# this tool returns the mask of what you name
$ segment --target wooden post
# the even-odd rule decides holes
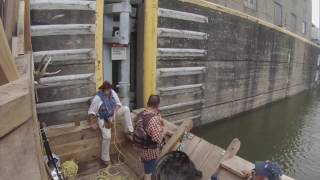
[[[17,33],[18,38],[17,51],[19,55],[20,55],[24,54],[25,50],[25,39],[24,35],[25,27],[25,3],[24,1],[20,1],[19,4],[19,12],[18,16]]]
[[[149,96],[156,93],[156,67],[157,45],[157,37],[158,15],[158,0],[148,0],[146,1],[145,2],[145,6],[144,29],[144,63],[143,61],[144,66],[143,71],[144,69],[143,79],[144,77],[143,89],[144,105],[146,106]]]
[[[13,57],[10,50],[8,42],[6,36],[1,19],[0,21],[0,85],[2,85],[15,80],[18,79],[18,73],[16,67],[14,63]]]
[[[30,28],[31,24],[30,21],[31,21],[30,16],[30,0],[25,0],[25,9],[24,14],[25,12],[24,19],[25,17],[24,24],[25,22],[24,27],[24,39],[25,47],[25,51],[32,51],[31,36],[31,32]]]
[[[104,0],[96,0],[96,23],[95,44],[96,56],[95,65],[96,85],[96,90],[102,84],[103,80],[103,26],[104,6]]]
[[[171,151],[182,138],[185,132],[189,132],[192,128],[193,127],[193,123],[192,120],[187,120],[183,122],[176,131],[170,138],[168,142],[166,143],[161,152],[161,155],[159,156],[162,156]]]

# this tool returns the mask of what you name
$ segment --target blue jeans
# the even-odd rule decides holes
[[[144,173],[147,174],[152,174],[155,168],[156,164],[156,159],[152,159],[154,160],[147,160],[143,161],[144,167]]]

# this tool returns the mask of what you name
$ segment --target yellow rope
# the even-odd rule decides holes
[[[77,179],[78,165],[72,160],[70,161],[66,161],[61,165],[62,171],[63,174],[66,179],[67,180],[75,180]]]

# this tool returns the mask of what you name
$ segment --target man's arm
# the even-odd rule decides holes
[[[101,103],[98,98],[100,97],[95,96],[94,99],[93,99],[88,111],[89,119],[90,126],[94,129],[97,129],[98,125],[97,127],[97,114],[99,110]]]
[[[98,128],[97,121],[97,117],[93,114],[89,114],[89,123],[91,128],[93,129],[97,129]]]

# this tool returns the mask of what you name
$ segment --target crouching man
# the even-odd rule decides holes
[[[283,175],[282,171],[280,167],[276,162],[270,161],[257,161],[259,162],[255,162],[255,168],[250,171],[244,171],[242,172],[246,177],[249,180],[281,180]]]
[[[96,96],[93,98],[92,102],[88,111],[90,124],[91,128],[96,129],[100,129],[102,136],[101,154],[101,158],[102,162],[106,165],[110,165],[110,154],[109,154],[111,139],[111,131],[112,123],[115,123],[113,118],[114,114],[117,121],[120,120],[124,126],[124,130],[126,134],[131,135],[133,134],[133,127],[130,114],[130,109],[126,106],[122,106],[118,96],[114,90],[112,90],[112,86],[108,81],[104,81],[104,83],[100,86]]]
[[[151,180],[151,176],[155,168],[157,159],[159,158],[160,152],[160,148],[167,130],[165,123],[160,114],[159,107],[160,101],[160,97],[157,95],[150,95],[147,105],[148,107],[144,109],[141,113],[139,113],[135,119],[135,129],[134,133],[133,140],[135,144],[141,151],[141,158],[143,162],[144,168],[144,180]]]

